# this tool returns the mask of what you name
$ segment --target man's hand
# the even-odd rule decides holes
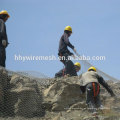
[[[76,49],[74,47],[73,51],[76,53],[77,53]]]
[[[2,40],[2,44],[5,48],[7,45],[7,44],[6,40]]]

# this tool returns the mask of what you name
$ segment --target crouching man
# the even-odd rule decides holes
[[[88,106],[88,107],[94,116],[95,115],[97,114],[96,108],[101,108],[102,104],[101,106],[100,95],[100,84],[109,92],[112,97],[116,96],[115,95],[110,87],[101,76],[97,74],[96,69],[95,67],[90,67],[87,72],[82,74],[80,77],[80,88],[83,93],[87,92],[86,93],[86,103]]]
[[[66,69],[65,68],[61,70],[57,73],[55,74],[55,78],[59,77],[63,77],[67,75],[72,76],[77,76],[77,72],[79,72],[81,68],[81,66],[79,62],[76,62],[74,65],[71,61],[70,63],[68,71],[68,75],[66,72]]]

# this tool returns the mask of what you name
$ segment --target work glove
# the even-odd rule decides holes
[[[77,53],[76,49],[74,47],[73,51],[76,53]]]
[[[7,44],[6,40],[2,40],[2,44],[5,48],[7,45]]]
[[[76,57],[73,53],[72,57],[75,59],[76,59]]]

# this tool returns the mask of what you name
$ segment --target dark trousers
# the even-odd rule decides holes
[[[68,53],[60,53],[58,54],[61,62],[65,65],[66,65],[66,64],[69,60],[68,61],[69,55]]]
[[[60,60],[65,66],[66,74],[69,74],[71,76],[77,76],[76,70],[75,69],[74,64],[70,59],[69,61],[69,56],[71,56],[67,53],[63,53],[65,54],[58,54],[60,58]]]
[[[101,106],[100,95],[100,87],[98,83],[89,83],[88,85],[87,83],[86,90],[86,104],[87,104],[90,111],[92,112],[96,112],[96,109],[100,107]]]
[[[0,66],[5,67],[6,65],[5,66],[6,56],[6,52],[5,48],[1,47],[0,48]]]

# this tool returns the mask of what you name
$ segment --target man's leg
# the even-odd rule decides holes
[[[101,110],[103,106],[102,105],[100,98],[100,88],[99,91],[95,99],[95,103],[97,108],[101,108]],[[97,88],[97,90],[98,90],[98,89]]]
[[[65,70],[66,68],[66,74],[69,74],[71,76],[77,76],[77,72],[76,72],[74,64],[69,58],[69,54],[67,53],[65,53],[64,56],[65,59],[64,60]]]
[[[5,66],[6,56],[6,52],[5,48],[0,48],[0,66],[5,67],[6,65]]]
[[[98,95],[95,100],[96,108],[101,109],[103,108],[102,103],[101,105],[100,95]]]
[[[77,76],[77,74],[73,63],[70,59],[69,61],[69,54],[67,53],[64,54],[59,56],[63,58],[60,60],[65,66],[66,74],[69,74],[71,76]]]
[[[94,93],[92,83],[89,83],[86,87],[86,103],[88,106],[88,110],[89,108],[92,113],[97,111],[96,110],[96,109],[94,97]]]
[[[68,60],[68,56],[69,56],[67,53],[63,54],[59,53],[61,54],[58,54],[61,62],[65,65],[66,65],[66,61]]]

